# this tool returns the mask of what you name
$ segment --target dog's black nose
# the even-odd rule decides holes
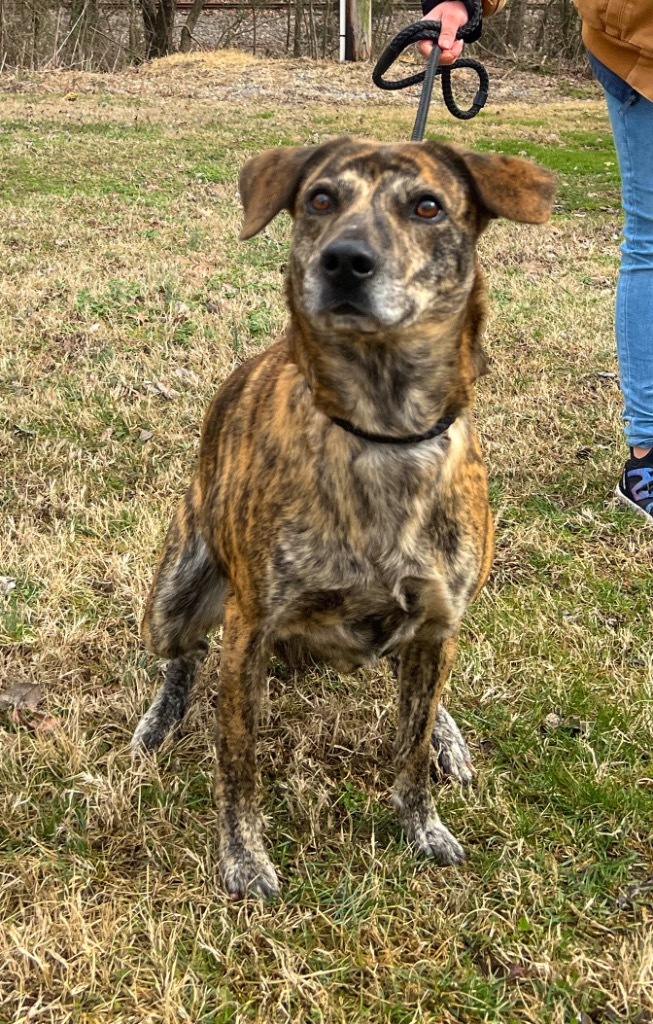
[[[322,253],[320,262],[323,272],[334,285],[344,287],[350,287],[355,286],[372,277],[376,269],[376,256],[367,243],[359,240],[349,239],[341,239],[331,243]]]

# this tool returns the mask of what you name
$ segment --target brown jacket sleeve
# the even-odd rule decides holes
[[[487,17],[499,11],[505,4],[508,0],[482,0],[483,17]],[[423,13],[426,14],[430,12],[441,0],[422,0],[422,5]]]
[[[649,100],[653,101],[653,0],[623,0],[619,3],[614,0],[573,0],[583,23],[583,40],[587,49],[602,63],[634,89]]]
[[[497,12],[503,8],[507,0],[483,0],[482,4],[484,17],[487,17]]]

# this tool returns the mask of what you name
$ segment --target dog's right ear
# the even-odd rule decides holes
[[[338,138],[317,147],[280,147],[268,150],[248,161],[242,169],[239,180],[240,195],[244,210],[244,221],[240,236],[241,240],[245,240],[257,234],[283,209],[291,211],[298,188],[304,175],[312,164],[349,141],[347,138]]]
[[[457,150],[472,177],[485,212],[491,217],[502,217],[522,223],[541,224],[548,220],[552,212],[556,185],[555,177],[550,171],[530,161],[516,157],[507,157],[500,154],[488,154]]]

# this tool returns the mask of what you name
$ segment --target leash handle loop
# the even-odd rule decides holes
[[[383,76],[404,50],[418,41],[423,40],[429,40],[437,45],[441,29],[441,22],[427,20],[423,20],[411,24],[402,29],[388,44],[378,59],[372,73],[373,82],[378,88],[389,91],[402,89],[420,83],[424,80],[426,72],[423,70],[418,73],[400,80],[385,80]]]
[[[459,58],[450,66],[438,66],[441,50],[438,44],[441,28],[441,22],[422,20],[405,27],[390,41],[376,63],[372,75],[373,82],[380,89],[393,91],[424,83],[412,136],[413,141],[422,141],[435,78],[441,76],[444,102],[451,114],[461,120],[471,119],[480,111],[487,101],[489,89],[489,78],[486,68],[479,62],[470,58]],[[430,40],[434,45],[426,69],[400,80],[388,80],[383,77],[404,50],[420,40]],[[455,103],[452,86],[452,72],[461,68],[468,68],[475,71],[479,80],[479,85],[471,106],[465,111]],[[471,37],[476,38],[481,16],[480,2],[476,10],[476,16],[458,30],[456,38],[466,40]]]

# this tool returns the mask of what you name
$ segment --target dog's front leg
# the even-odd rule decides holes
[[[215,787],[220,819],[219,856],[221,871],[227,891],[237,898],[249,892],[266,897],[277,894],[279,886],[275,870],[265,851],[263,841],[263,823],[256,799],[256,739],[261,691],[265,666],[265,649],[260,624],[249,620],[233,597],[226,601],[216,727],[217,758]]]
[[[450,672],[456,649],[456,637],[439,638],[437,629],[432,625],[421,630],[401,652],[398,677],[399,693],[398,729],[396,743],[397,778],[393,792],[393,802],[408,839],[419,853],[433,858],[443,865],[457,864],[465,860],[462,847],[440,820],[434,806],[429,783],[430,746],[438,704]]]

